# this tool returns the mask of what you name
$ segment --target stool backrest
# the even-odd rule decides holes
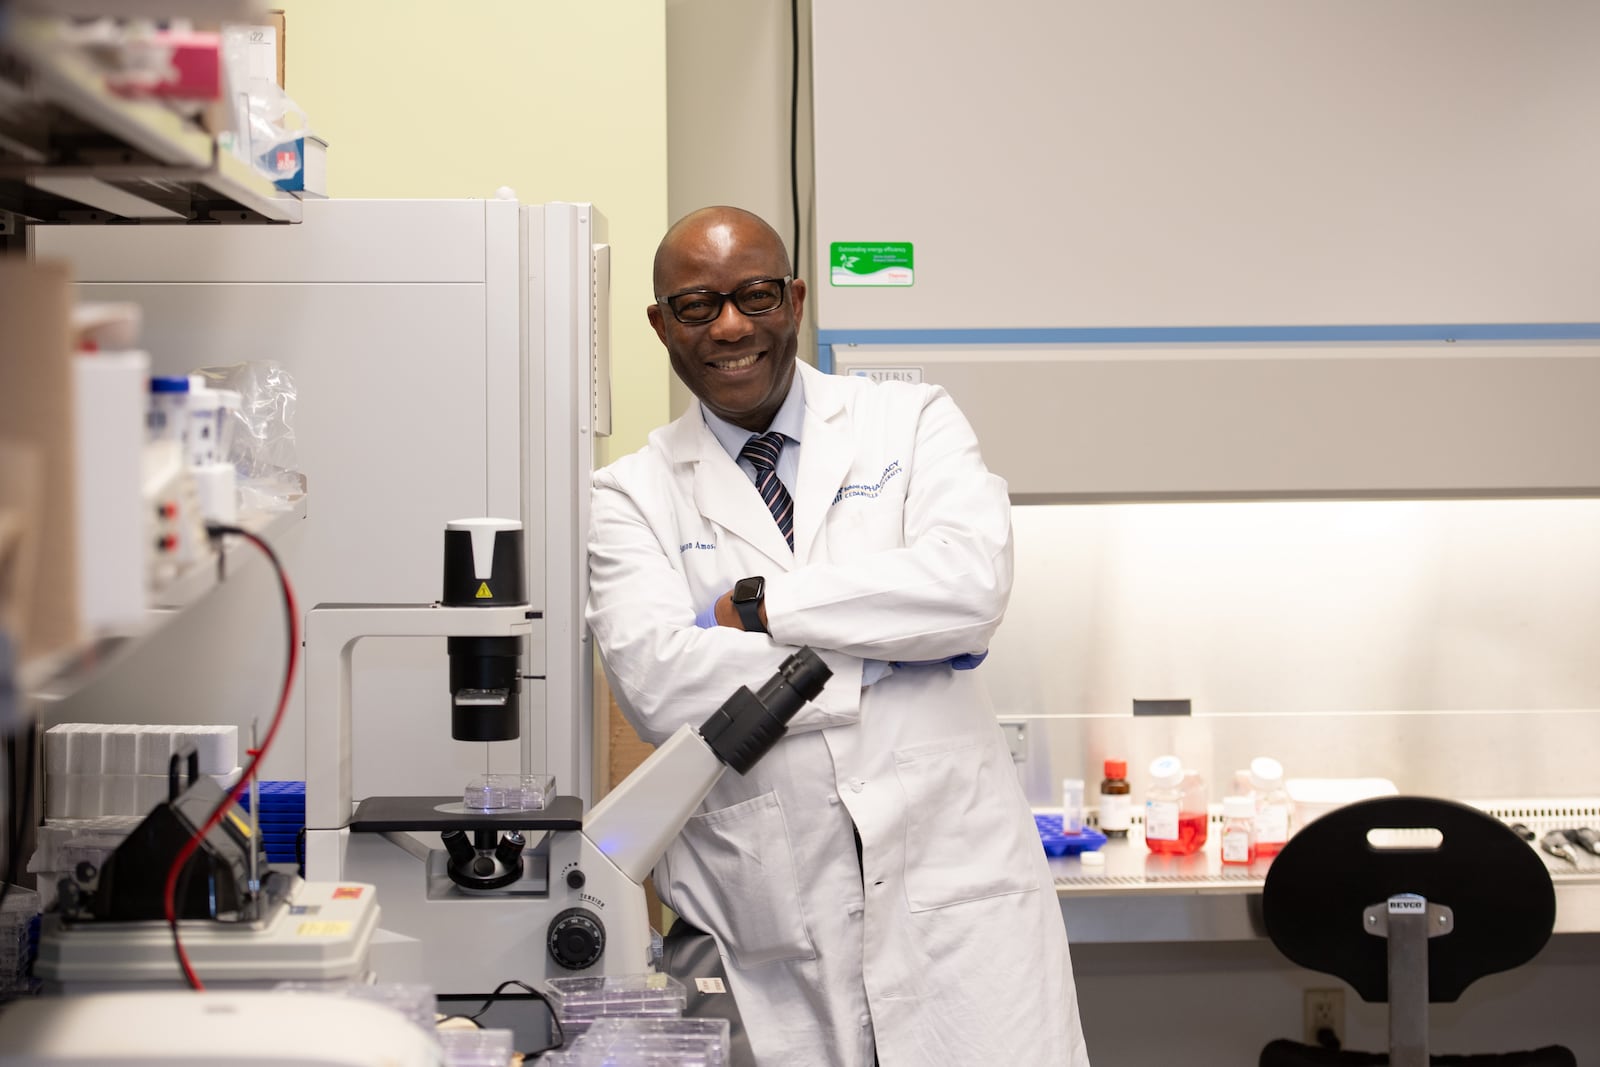
[[[1488,974],[1511,969],[1533,959],[1549,938],[1555,918],[1555,891],[1541,857],[1497,819],[1460,803],[1430,798],[1399,796],[1357,802],[1324,815],[1296,832],[1271,864],[1264,885],[1262,904],[1266,932],[1280,953],[1298,965],[1344,979],[1368,1003],[1388,1000],[1387,942],[1363,930],[1363,910],[1400,893],[1416,894],[1454,910],[1453,930],[1428,942],[1429,1001],[1454,1002],[1471,983]],[[1443,836],[1437,847],[1376,848],[1368,839],[1369,831],[1435,829]]]

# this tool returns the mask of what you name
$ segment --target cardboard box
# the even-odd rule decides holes
[[[273,27],[275,39],[275,64],[277,85],[286,88],[286,70],[285,66],[286,46],[286,19],[284,10],[271,10],[268,15],[268,24]]]
[[[0,371],[0,449],[8,459],[0,470],[0,512],[8,513],[14,586],[5,594],[13,603],[3,608],[21,619],[18,635],[22,662],[75,648],[81,639],[75,479],[73,374],[70,319],[74,296],[70,269],[62,262],[0,259]]]

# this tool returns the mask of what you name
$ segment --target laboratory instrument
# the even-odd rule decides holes
[[[367,642],[352,667],[356,692],[354,780],[361,793],[456,792],[471,773],[529,769],[556,776],[565,792],[593,801],[593,656],[584,622],[589,486],[599,439],[610,432],[610,251],[604,214],[588,203],[522,204],[503,193],[487,200],[307,200],[298,226],[52,227],[35,230],[39,255],[70,260],[84,300],[139,303],[152,374],[177,376],[226,363],[271,367],[294,381],[293,468],[306,474],[307,513],[283,548],[302,601],[423,602],[438,598],[437,531],[459,515],[493,515],[522,520],[528,602],[539,618],[523,653],[518,741],[441,746],[419,726],[432,720],[448,671],[447,658],[414,654],[418,642]],[[238,678],[277,673],[278,645],[234,638],[261,630],[260,606],[248,597],[227,597],[197,646],[146,647],[141,670],[185,677],[191,704],[239,709]],[[301,714],[291,714],[268,777],[300,781]]]
[[[439,1048],[431,1034],[409,1023],[392,1008],[329,993],[240,992],[149,991],[22,999],[0,1014],[0,1067],[67,1067],[90,1064],[123,1067],[326,1067],[438,1067]]]
[[[1600,856],[1600,834],[1590,827],[1568,828],[1564,832],[1569,842],[1596,856]]]
[[[368,980],[369,950],[380,912],[372,886],[350,882],[311,883],[266,865],[259,827],[230,812],[202,838],[178,882],[173,908],[188,957],[209,985],[237,988],[293,981]],[[198,756],[189,752],[187,782],[180,781],[181,758],[172,758],[169,800],[156,806],[99,865],[85,861],[60,882],[58,905],[43,916],[35,973],[48,992],[81,993],[185,986],[174,952],[173,934],[164,919],[165,877],[182,848],[225,799],[226,791],[198,771]]]
[[[1539,839],[1539,847],[1548,854],[1576,866],[1578,862],[1576,854],[1564,831],[1560,830],[1550,830]]]
[[[579,797],[556,794],[542,808],[486,810],[465,805],[466,790],[451,796],[368,796],[355,804],[351,784],[352,656],[358,641],[375,636],[444,636],[453,659],[450,700],[452,736],[471,741],[515,731],[515,717],[505,712],[516,669],[503,662],[515,639],[543,625],[520,596],[514,565],[500,563],[520,558],[514,521],[477,519],[453,522],[447,527],[445,598],[425,605],[318,605],[307,622],[307,873],[312,879],[372,883],[384,905],[383,928],[416,955],[399,951],[373,961],[379,979],[426,981],[442,993],[478,993],[509,979],[532,980],[574,975],[634,974],[650,969],[650,930],[641,882],[728,765],[743,773],[783,734],[788,719],[819,692],[830,671],[808,648],[794,654],[756,694],[742,687],[697,730],[686,724],[586,815]],[[481,795],[482,781],[468,784]]]

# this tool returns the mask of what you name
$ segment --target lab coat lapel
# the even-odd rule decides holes
[[[691,418],[680,420],[674,442],[681,458],[694,464],[693,491],[696,506],[701,515],[767,556],[784,571],[793,569],[795,556],[749,477],[725,451],[695,411],[690,411]]]
[[[795,559],[808,560],[824,520],[850,469],[854,453],[849,436],[839,424],[843,406],[832,381],[826,376],[802,366],[806,405],[805,420],[800,450],[795,507]]]

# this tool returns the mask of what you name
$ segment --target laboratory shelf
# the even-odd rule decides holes
[[[27,701],[52,704],[68,698],[158,633],[174,619],[200,602],[242,568],[268,565],[261,552],[242,537],[227,536],[218,552],[210,553],[151,594],[151,604],[142,623],[126,631],[98,633],[70,652],[26,662],[19,668],[19,688]],[[237,525],[256,534],[275,547],[306,515],[306,498],[302,495],[285,511],[242,515]]]
[[[241,23],[252,24],[262,22],[273,6],[263,0],[11,0],[12,7],[17,11],[77,18],[152,19],[170,20],[187,19],[216,23]]]
[[[1213,820],[1205,849],[1189,856],[1163,856],[1148,852],[1137,824],[1125,840],[1110,840],[1098,850],[1104,858],[1103,866],[1085,867],[1078,856],[1051,857],[1048,861],[1071,943],[1196,942],[1250,941],[1266,938],[1260,901],[1270,858],[1245,867],[1223,866],[1220,854],[1220,822]],[[1551,875],[1557,906],[1555,934],[1600,933],[1600,858],[1582,854],[1573,865],[1539,853]],[[1523,822],[1541,836],[1546,830],[1583,824],[1600,825],[1600,799],[1554,801],[1546,800],[1465,801],[1509,822]]]
[[[156,101],[127,99],[107,90],[102,73],[80,52],[55,46],[52,21],[18,12],[0,40],[0,210],[33,222],[94,224],[124,219],[158,222],[299,222],[301,202],[216,144],[215,138],[186,116]]]

